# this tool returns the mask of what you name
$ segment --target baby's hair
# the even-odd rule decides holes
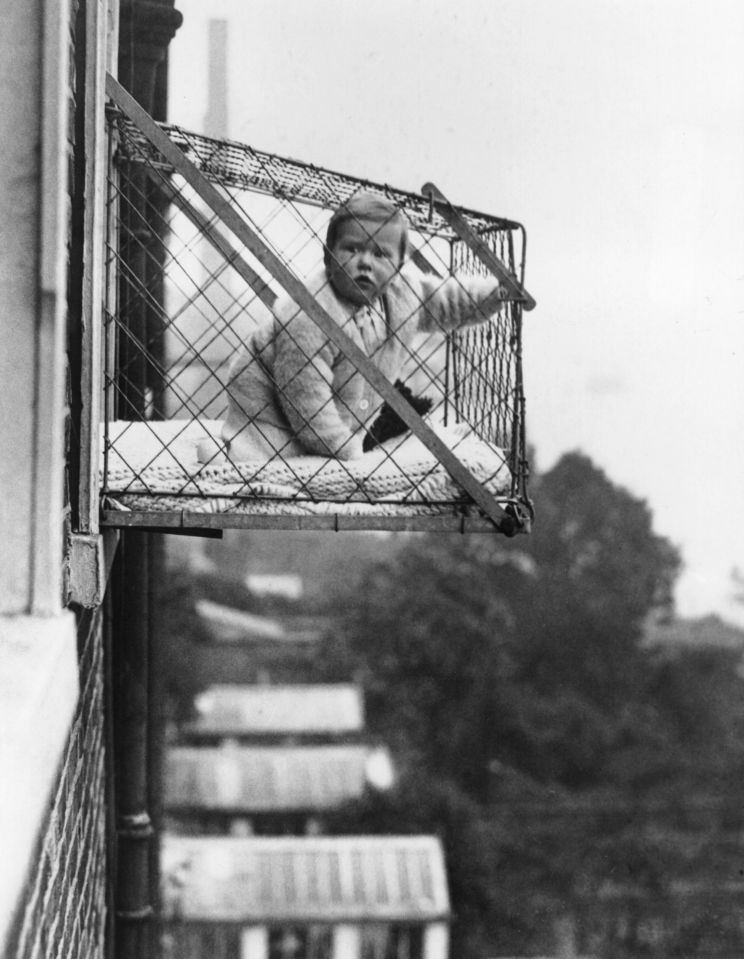
[[[337,241],[342,224],[349,220],[360,221],[369,221],[381,224],[394,223],[401,227],[400,259],[402,263],[408,253],[408,227],[406,218],[396,205],[384,197],[374,193],[365,191],[354,195],[336,209],[328,224],[324,256],[327,267],[329,262],[330,252]]]

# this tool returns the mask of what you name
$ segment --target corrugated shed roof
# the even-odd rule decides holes
[[[197,614],[215,630],[223,641],[273,640],[277,641],[286,640],[286,632],[281,623],[275,619],[232,608],[206,599],[199,599],[195,605]]]
[[[364,729],[363,696],[360,688],[351,684],[297,685],[213,685],[195,699],[199,717],[187,725],[186,730],[190,735],[225,736],[269,735],[334,734],[357,733]]]
[[[373,749],[360,745],[332,745],[296,747],[239,747],[223,748],[173,747],[166,756],[164,789],[166,809],[172,810],[213,810],[246,813],[326,810],[363,795],[366,783],[366,766]]]
[[[317,643],[330,626],[330,617],[317,615],[285,615],[279,620],[275,618],[248,612],[201,598],[195,605],[197,613],[207,628],[212,642],[253,646],[261,645],[292,646]]]
[[[438,838],[430,836],[262,837],[179,837],[165,835],[161,847],[164,916],[188,921],[279,922],[325,921],[329,922],[374,920],[426,922],[448,917],[449,906],[443,850]]]
[[[303,594],[303,578],[300,574],[280,573],[271,574],[261,573],[250,573],[245,576],[244,581],[249,590],[258,595],[280,596],[292,599],[299,599]]]

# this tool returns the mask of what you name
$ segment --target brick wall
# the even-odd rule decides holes
[[[107,793],[104,692],[104,611],[100,609],[77,617],[79,696],[73,715],[74,648],[67,645],[69,674],[63,697],[55,695],[63,686],[60,674],[49,672],[51,717],[64,716],[63,723],[25,722],[29,740],[37,738],[38,751],[29,750],[27,768],[36,774],[36,761],[44,771],[44,790],[33,793],[38,800],[24,825],[22,800],[11,804],[18,833],[27,824],[16,874],[3,905],[1,954],[7,959],[103,959],[107,949]],[[68,333],[79,327],[79,283],[82,249],[79,235],[83,200],[75,155],[76,143],[82,150],[78,106],[82,107],[82,93],[79,89],[82,0],[70,0],[67,36],[70,72],[62,91],[69,105],[66,139],[68,168],[67,184],[62,184],[67,208],[68,310]],[[29,70],[50,48],[39,42],[40,11],[17,17],[9,36],[17,36],[25,56],[15,59],[16,71]],[[64,483],[65,494],[62,515],[56,509],[48,516],[51,525],[62,523],[65,533],[69,532],[75,476],[69,474],[70,448],[76,443],[69,408],[65,412],[65,449],[69,462],[63,478],[58,455],[50,460],[56,475],[42,479]],[[51,632],[58,621],[67,624],[67,637],[72,640],[72,613],[51,617],[46,609],[36,620],[14,625],[32,656],[37,653],[41,641],[33,632],[44,626],[42,639],[57,639]],[[22,543],[6,542],[6,554],[16,566],[30,553],[27,528]],[[13,755],[21,797],[27,781],[35,786],[34,776],[18,767],[19,748]],[[68,376],[68,407],[75,377],[74,368]],[[50,575],[52,600],[57,586],[56,577]],[[46,751],[44,747],[53,730],[56,738]],[[35,841],[30,868],[25,866]],[[38,213],[30,200],[29,214]],[[53,537],[54,553],[60,538]],[[39,376],[46,375],[46,368],[36,371]],[[0,871],[4,852],[0,848]],[[47,665],[43,655],[36,658]]]
[[[80,700],[70,732],[58,782],[41,839],[35,867],[29,881],[7,954],[8,959],[96,959],[105,957],[107,848],[104,713],[103,615],[100,611],[80,618]]]

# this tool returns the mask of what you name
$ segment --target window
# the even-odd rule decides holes
[[[423,959],[423,927],[419,925],[402,925],[372,926],[365,927],[362,933],[361,959]]]
[[[332,959],[332,929],[327,926],[309,925],[311,926],[288,926],[269,929],[269,942],[268,959]]]
[[[163,959],[200,959],[204,956],[208,956],[212,959],[240,959],[241,953],[239,928],[225,924],[217,924],[203,925],[183,923],[173,923],[164,930],[160,941]]]

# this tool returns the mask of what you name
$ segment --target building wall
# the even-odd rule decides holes
[[[38,8],[30,18],[28,8],[39,7],[39,3],[5,5],[3,12],[3,28],[0,32],[0,116],[3,130],[15,135],[0,136],[0,227],[3,240],[0,246],[0,384],[0,420],[4,451],[14,454],[0,456],[0,487],[3,491],[1,513],[4,545],[0,553],[0,610],[21,613],[28,603],[31,558],[27,531],[32,516],[33,436],[33,403],[23,401],[35,378],[34,361],[38,295],[37,268],[39,181],[39,103],[40,93]]]
[[[68,313],[68,277],[81,267],[75,259],[72,237],[73,212],[84,202],[73,190],[77,83],[75,73],[78,12],[85,10],[82,0],[32,0],[6,5],[0,37],[0,405],[0,477],[3,547],[0,553],[0,953],[4,959],[94,959],[105,954],[107,841],[105,805],[102,608],[78,616],[65,603],[65,557],[69,527],[69,506],[65,478],[70,438],[67,396],[67,338],[69,325],[80,321]]]

